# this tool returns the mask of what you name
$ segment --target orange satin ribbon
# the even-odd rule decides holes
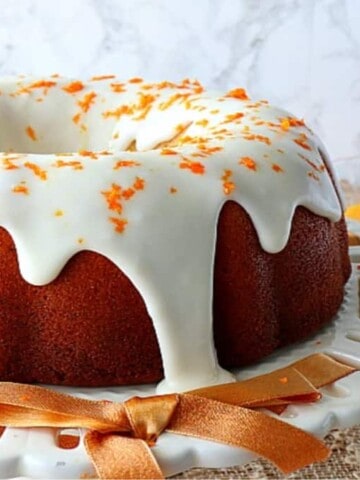
[[[163,431],[190,436],[248,449],[268,459],[278,466],[285,474],[312,463],[325,460],[330,452],[323,443],[312,435],[260,411],[253,410],[261,406],[280,413],[291,402],[313,402],[322,398],[317,388],[333,382],[353,372],[354,368],[339,362],[324,354],[315,354],[284,368],[245,381],[204,388],[181,394],[161,395],[143,398],[133,397],[122,404],[105,401],[93,401],[77,398],[35,386],[11,383],[0,383],[0,424],[9,427],[76,427],[89,429],[85,436],[85,447],[100,479],[156,479],[164,477],[150,448]]]

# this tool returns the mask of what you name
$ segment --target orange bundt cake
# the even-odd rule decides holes
[[[307,337],[331,320],[343,301],[345,283],[350,272],[346,229],[337,190],[323,147],[304,122],[262,101],[251,101],[243,89],[235,89],[223,95],[209,94],[195,81],[147,83],[137,77],[123,83],[113,76],[94,77],[87,83],[54,76],[42,79],[27,77],[5,78],[0,81],[0,199],[0,380],[88,386],[117,385],[161,381],[158,391],[183,390],[233,379],[227,369],[258,360],[279,347]]]

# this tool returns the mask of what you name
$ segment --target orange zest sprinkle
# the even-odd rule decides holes
[[[226,97],[235,98],[241,100],[249,100],[249,98],[245,89],[243,88],[238,88],[231,90],[224,96]]]
[[[281,377],[280,379],[279,377],[279,382],[285,384],[289,383],[288,382],[288,378],[286,377]]]
[[[76,124],[78,124],[81,118],[81,114],[79,113],[78,113],[74,115],[72,119],[72,121]]]
[[[207,155],[211,155],[212,154],[220,151],[223,150],[223,147],[218,146],[210,147],[203,143],[199,143],[197,146],[198,149],[202,151],[201,152]]]
[[[145,181],[144,179],[140,177],[136,177],[135,182],[133,184],[133,188],[134,186],[135,190],[143,190],[145,185]]]
[[[86,93],[82,99],[77,102],[83,112],[86,113],[94,103],[97,95],[95,92],[91,91],[91,92]]]
[[[253,171],[257,171],[257,164],[255,160],[253,158],[244,156],[240,159],[238,163]]]
[[[192,88],[194,92],[194,93],[198,94],[203,92],[204,88],[203,87],[199,81],[195,79],[196,80],[191,80],[187,78],[183,79],[185,80],[182,80],[181,84],[177,85],[178,88]]]
[[[27,126],[25,130],[27,135],[31,140],[35,141],[37,140],[37,136],[35,131],[30,125],[28,126]]]
[[[289,117],[290,126],[294,127],[299,126],[305,126],[305,121],[303,119],[299,119],[294,117]]]
[[[12,190],[15,193],[21,193],[27,195],[29,194],[29,190],[27,186],[23,184],[20,184],[13,187]]]
[[[169,148],[165,148],[161,149],[161,155],[175,155],[179,153],[174,150]]]
[[[255,141],[259,141],[264,143],[268,145],[271,145],[271,141],[269,137],[257,134],[252,134],[248,133],[250,134],[245,134],[244,137],[246,140]]]
[[[217,129],[217,128],[213,130],[213,135],[225,135],[229,136],[234,134],[229,130],[225,128],[223,128]]]
[[[170,187],[169,190],[170,193],[173,194],[177,193],[178,189],[175,187]]]
[[[176,93],[172,95],[164,102],[160,103],[159,108],[159,110],[165,110],[178,101],[182,102],[186,100],[190,95],[190,93],[186,93],[184,94],[180,93]]]
[[[205,127],[207,126],[209,122],[208,120],[204,118],[204,119],[199,120],[195,122],[195,124],[200,126]]]
[[[201,82],[195,81],[193,82],[193,86],[195,86],[194,91],[195,94],[199,94],[203,92],[204,91],[204,87],[199,83]]]
[[[156,98],[154,95],[150,94],[145,94],[141,92],[139,92],[139,104],[138,108],[141,109],[145,108],[152,104],[156,99]]]
[[[285,131],[289,130],[290,126],[290,122],[288,118],[283,118],[280,123],[281,129]]]
[[[107,204],[109,210],[114,211],[117,213],[121,214],[123,209],[121,204],[122,190],[121,186],[115,183],[112,183],[110,190],[104,191],[101,192],[104,197],[105,197]]]
[[[272,169],[277,173],[283,173],[284,171],[284,169],[279,165],[275,163],[272,164]]]
[[[305,126],[305,121],[302,119],[298,119],[294,117],[290,117],[292,118],[289,118],[290,124],[292,127],[297,126]]]
[[[286,117],[280,119],[280,125],[282,129],[286,131],[289,130],[290,127],[294,127],[305,126],[305,123],[303,119],[299,119],[295,117]]]
[[[93,76],[91,79],[91,81],[100,81],[104,80],[111,79],[115,78],[115,75],[111,74],[109,75],[105,75]]]
[[[299,136],[293,140],[295,143],[304,149],[309,150],[311,150],[311,148],[309,144],[307,142],[308,138],[306,134],[302,133]]]
[[[151,105],[148,105],[143,111],[141,114],[134,118],[134,120],[143,120],[147,115],[151,109]]]
[[[78,152],[80,156],[92,158],[91,159],[97,160],[98,158],[96,154],[94,152],[86,150],[81,150]]]
[[[74,169],[75,170],[83,170],[83,164],[79,161],[65,161],[60,159],[55,162],[55,166],[59,168],[66,167],[70,167]]]
[[[203,92],[204,91],[204,87],[201,84],[197,79],[193,79],[185,78],[185,80],[184,78],[179,86],[181,88],[191,88],[194,92],[198,94]]]
[[[164,81],[157,83],[154,85],[150,85],[150,88],[154,88],[155,87],[159,90],[167,88],[175,88],[177,87],[176,83],[171,82],[167,81]]]
[[[84,86],[82,82],[80,81],[74,81],[62,87],[62,90],[70,94],[78,92],[84,89]]]
[[[153,103],[156,99],[157,98],[153,95],[149,94],[145,94],[141,92],[138,93],[139,97],[139,101],[137,105],[133,107],[141,111],[140,115],[139,115],[133,119],[135,120],[140,120],[144,119],[150,110]]]
[[[84,243],[84,238],[83,237],[79,237],[77,240],[77,243],[82,244]]]
[[[129,187],[129,188],[123,190],[121,194],[121,197],[126,200],[128,200],[132,198],[135,194],[136,193],[134,189],[134,188]]]
[[[104,114],[102,114],[104,118],[115,117],[118,119],[123,115],[125,114],[126,115],[132,114],[134,112],[133,107],[131,107],[128,105],[121,105],[121,106],[113,110],[109,110],[102,113]]]
[[[236,112],[238,113],[230,114],[226,115],[225,120],[221,123],[223,124],[235,122],[241,119],[244,115],[244,113],[240,112]]]
[[[233,174],[232,170],[225,169],[223,174],[221,180],[222,178],[223,186],[223,191],[225,195],[230,195],[235,189],[235,184],[231,179]]]
[[[124,92],[126,91],[124,83],[111,83],[110,86],[113,92],[115,93],[119,93]]]
[[[124,167],[132,167],[139,166],[142,164],[140,163],[135,161],[129,160],[119,160],[121,161],[117,161],[113,168],[114,170],[118,170]]]
[[[175,126],[175,130],[177,134],[179,134],[185,131],[189,125],[188,123],[180,123]]]
[[[48,93],[47,92],[48,89],[54,87],[57,83],[58,82],[47,80],[40,80],[20,89],[17,93],[30,93],[32,89],[33,90],[40,89],[44,89],[44,93]]]
[[[198,162],[195,162],[185,157],[183,157],[183,161],[179,163],[179,167],[182,169],[187,169],[191,171],[191,172],[195,174],[202,175],[205,173],[205,167],[202,163]]]
[[[181,144],[204,144],[207,142],[207,138],[203,137],[199,137],[195,136],[185,135],[178,139],[178,143]]]
[[[115,231],[118,233],[123,233],[128,223],[129,222],[125,219],[113,217],[109,217],[110,222],[114,224],[115,226]]]
[[[115,183],[112,183],[110,190],[100,192],[104,196],[107,203],[108,209],[121,215],[123,210],[122,200],[128,201],[135,195],[137,191],[144,189],[145,185],[145,180],[140,177],[136,177],[131,187],[124,189],[119,185]],[[115,217],[109,217],[109,219],[115,226],[115,231],[118,233],[123,233],[128,223],[127,219]]]
[[[215,114],[219,113],[220,110],[218,109],[214,109],[210,111],[211,114]]]
[[[257,110],[262,106],[261,102],[257,101],[259,102],[255,102],[247,105],[247,108],[251,108]]]
[[[33,171],[34,174],[42,180],[44,181],[47,180],[47,173],[46,171],[41,169],[37,164],[30,162],[25,162],[24,165],[27,169],[28,168]]]
[[[129,81],[129,83],[142,83],[143,81],[144,80],[140,77],[133,77],[135,78],[131,78]]]
[[[18,156],[6,156],[1,158],[2,163],[5,170],[10,170],[19,169],[19,166],[15,165],[13,162],[17,160],[20,157]]]
[[[54,214],[56,217],[60,217],[64,215],[64,214],[63,210],[58,209],[58,210],[55,211]]]
[[[57,83],[53,81],[43,80],[38,80],[40,81],[35,82],[28,87],[32,89],[43,88],[49,88],[54,87]]]

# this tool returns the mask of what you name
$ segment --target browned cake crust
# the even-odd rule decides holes
[[[49,285],[38,287],[27,284],[20,276],[15,248],[11,237],[4,229],[0,229],[0,380],[86,386],[129,384],[159,381],[162,377],[162,362],[152,323],[141,297],[130,281],[114,264],[100,254],[84,251],[73,257],[56,280]],[[214,278],[214,335],[220,363],[226,367],[243,365],[262,358],[278,347],[304,338],[315,332],[333,317],[343,300],[343,287],[350,274],[347,237],[344,219],[335,224],[300,207],[296,210],[289,242],[284,250],[276,255],[263,252],[251,221],[244,209],[233,202],[227,202],[219,217]]]

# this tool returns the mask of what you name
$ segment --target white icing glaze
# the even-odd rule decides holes
[[[302,123],[283,111],[261,102],[247,100],[241,89],[222,96],[203,92],[198,83],[186,81],[179,85],[145,83],[135,80],[124,83],[115,78],[89,81],[85,84],[55,77],[41,79],[25,78],[4,78],[0,83],[0,165],[2,172],[0,178],[0,224],[8,230],[15,241],[21,273],[26,281],[39,286],[52,282],[73,255],[82,250],[97,251],[112,260],[132,281],[143,297],[157,333],[166,377],[158,391],[178,391],[231,380],[231,375],[218,366],[212,338],[212,282],[217,218],[225,201],[234,200],[243,206],[250,215],[263,248],[272,253],[281,251],[287,243],[295,208],[300,205],[335,222],[340,219],[342,209],[318,149],[318,140]],[[137,151],[125,151],[135,142]]]

